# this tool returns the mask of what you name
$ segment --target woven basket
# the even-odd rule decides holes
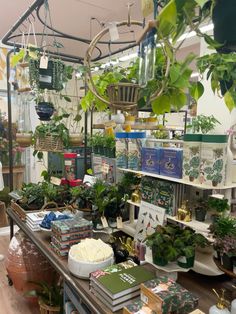
[[[46,135],[45,137],[36,137],[35,148],[35,150],[41,151],[56,152],[61,152],[64,150],[64,146],[62,141],[61,138],[50,135]]]
[[[55,307],[49,306],[45,304],[40,300],[39,299],[40,314],[57,314],[57,313],[59,314],[60,312],[60,307]]]
[[[130,110],[137,106],[137,101],[138,101],[140,86],[137,84],[123,83],[120,83],[116,84],[112,84],[108,86],[107,91],[109,99],[111,106],[115,108],[116,109],[123,109]]]

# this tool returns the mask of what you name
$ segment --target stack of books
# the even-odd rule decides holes
[[[137,266],[134,262],[130,261],[125,262],[110,266],[101,270],[98,270],[90,274],[90,289],[93,294],[101,301],[112,311],[114,312],[121,309],[128,304],[135,300],[140,294],[140,284],[148,280],[155,278],[155,274],[149,271],[142,266]]]
[[[71,246],[80,242],[81,239],[90,238],[92,237],[92,232],[93,226],[92,222],[87,220],[83,218],[74,219],[60,220],[52,222],[51,246],[51,247],[60,257],[66,257],[68,254]]]
[[[33,231],[37,231],[41,230],[40,225],[41,224],[43,220],[45,215],[49,213],[48,211],[45,211],[41,212],[37,212],[27,213],[26,216],[26,225]]]

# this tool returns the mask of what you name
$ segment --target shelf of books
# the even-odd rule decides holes
[[[127,172],[131,172],[139,175],[146,176],[147,176],[164,180],[169,181],[180,183],[186,185],[192,186],[200,189],[217,190],[224,190],[229,189],[236,188],[236,183],[231,183],[233,184],[217,187],[213,187],[206,185],[202,184],[198,184],[188,181],[185,180],[172,177],[165,176],[149,172],[140,171],[123,168],[118,168],[119,171]]]

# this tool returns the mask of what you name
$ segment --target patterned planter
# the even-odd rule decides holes
[[[199,183],[200,167],[200,162],[201,140],[201,135],[199,134],[186,134],[184,135],[183,156],[183,178],[187,181]]]

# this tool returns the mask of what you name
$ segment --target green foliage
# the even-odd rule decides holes
[[[206,72],[206,77],[211,83],[211,87],[213,92],[218,94],[223,94],[225,103],[230,111],[236,107],[236,94],[235,87],[236,76],[235,72],[236,68],[236,55],[233,51],[232,53],[226,54],[215,53],[203,56],[197,59],[197,66],[199,70],[202,74]],[[222,86],[224,92],[222,93]]]
[[[216,126],[216,124],[221,124],[213,115],[209,116],[206,116],[202,114],[194,118],[193,117],[192,124],[187,126],[189,128],[191,128],[193,133],[199,133],[206,134],[210,132],[211,131],[213,131]]]
[[[211,233],[215,236],[213,237],[222,238],[226,236],[232,236],[236,237],[236,219],[233,217],[227,217],[221,216],[212,224],[211,224],[209,228]]]
[[[31,283],[38,286],[38,289],[25,292],[24,295],[27,296],[35,297],[39,297],[39,300],[43,302],[45,304],[52,307],[62,307],[63,305],[63,290],[61,286],[57,284],[50,284],[46,282],[42,281],[38,282],[31,281]]]
[[[208,205],[210,209],[214,210],[221,214],[230,209],[228,202],[228,199],[220,199],[213,197],[209,197],[208,201]]]

